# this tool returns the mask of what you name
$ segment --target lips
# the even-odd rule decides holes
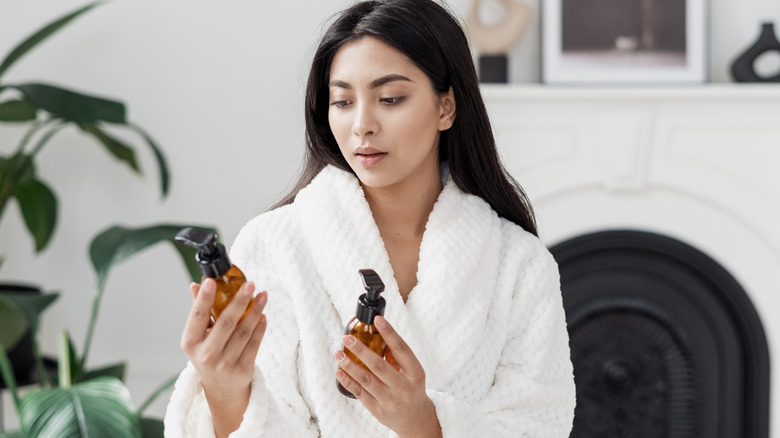
[[[380,154],[384,154],[385,152],[379,150],[372,147],[366,146],[362,146],[357,148],[354,150],[355,155],[366,155],[368,156]]]
[[[358,161],[362,166],[367,168],[372,167],[376,165],[386,157],[387,153],[371,147],[360,147],[353,151]]]

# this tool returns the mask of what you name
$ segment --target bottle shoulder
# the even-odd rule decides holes
[[[347,325],[345,330],[345,334],[356,333],[375,334],[379,333],[374,324],[367,324],[363,322],[357,317],[353,317]]]
[[[230,269],[226,272],[225,276],[232,281],[235,280],[241,280],[246,281],[246,279],[244,273],[236,265],[232,265]]]

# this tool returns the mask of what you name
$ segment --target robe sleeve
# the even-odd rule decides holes
[[[269,290],[269,297],[265,312],[269,321],[256,361],[249,402],[239,429],[230,434],[230,438],[251,438],[292,436],[304,438],[320,436],[317,424],[298,387],[297,352],[299,342],[297,324],[293,314],[285,309],[290,309],[289,297],[277,289],[273,273],[272,258],[257,231],[263,229],[256,219],[241,230],[230,251],[231,261],[243,271],[248,279],[256,283],[257,291]],[[215,438],[211,413],[204,395],[200,377],[192,364],[188,364],[177,380],[165,415],[165,438]]]
[[[557,265],[548,250],[538,241],[521,264],[512,302],[509,335],[502,351],[491,390],[475,405],[463,403],[445,392],[428,390],[428,394],[435,406],[444,438],[488,437],[567,438],[571,432],[575,403],[575,389]]]

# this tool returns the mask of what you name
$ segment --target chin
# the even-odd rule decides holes
[[[397,175],[388,174],[388,172],[383,172],[376,169],[366,169],[358,166],[356,167],[352,167],[353,172],[354,172],[363,186],[374,188],[379,188],[391,186],[397,183],[399,179]]]
[[[392,181],[388,178],[377,175],[366,174],[366,172],[357,172],[357,176],[362,185],[373,188],[380,188],[389,186],[394,184],[395,181]]]

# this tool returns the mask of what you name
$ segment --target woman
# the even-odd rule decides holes
[[[500,165],[467,42],[457,22],[442,7],[429,0],[384,0],[361,2],[342,12],[320,41],[309,76],[306,100],[307,160],[299,185],[279,206],[247,223],[231,248],[232,261],[252,280],[210,329],[208,316],[216,288],[211,280],[192,285],[193,307],[182,337],[182,346],[191,361],[177,383],[166,417],[166,436],[296,437],[568,437],[573,417],[574,386],[556,264],[537,236],[532,211],[523,193]],[[396,368],[342,332],[362,291],[357,271],[363,268],[373,268],[385,282],[386,318],[377,317],[376,324],[396,362]],[[342,344],[370,367],[368,372],[343,355]],[[357,401],[340,395],[336,380],[357,397]],[[254,309],[239,322],[239,316],[253,298]],[[263,291],[252,298],[255,284]]]

